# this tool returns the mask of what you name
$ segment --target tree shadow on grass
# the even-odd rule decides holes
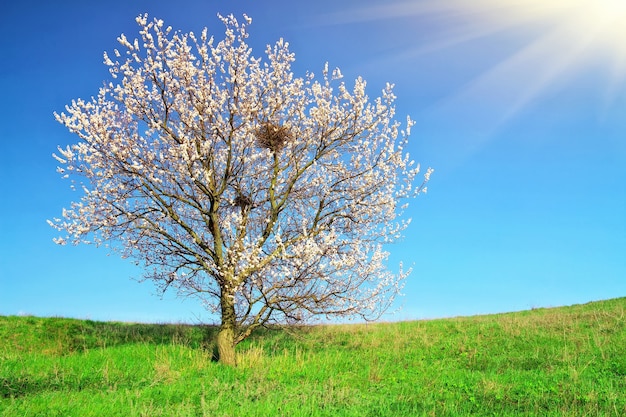
[[[0,399],[18,398],[48,391],[100,389],[103,383],[102,377],[96,374],[82,373],[78,376],[67,379],[46,376],[30,375],[19,368],[19,363],[29,356],[36,361],[48,361],[48,359],[35,359],[41,356],[53,358],[85,353],[91,350],[114,348],[119,346],[144,344],[153,346],[164,345],[181,345],[196,349],[210,349],[212,340],[218,329],[216,326],[180,324],[153,324],[106,322],[60,318],[15,317],[0,317],[0,340],[4,341],[0,349],[0,360],[4,358],[15,365],[0,366]]]
[[[61,339],[66,338],[68,347],[70,351],[112,347],[121,345],[142,343],[156,345],[180,344],[194,348],[207,347],[208,342],[212,339],[217,332],[217,326],[181,324],[151,324],[80,321],[68,326],[62,326],[61,331]]]
[[[5,352],[12,352],[17,355],[32,353],[38,353],[59,356],[100,348],[116,347],[121,345],[142,343],[158,345],[173,344],[182,344],[192,348],[205,347],[217,332],[217,327],[208,325],[172,324],[154,324],[106,322],[60,318],[14,317],[0,317],[0,336],[6,344],[2,347]]]
[[[95,376],[91,378],[82,376],[80,381],[74,381],[70,382],[64,381],[59,381],[49,378],[39,378],[32,376],[21,376],[17,377],[0,377],[0,399],[19,398],[31,395],[35,395],[42,392],[61,391],[81,391],[87,389],[102,389],[102,378]]]

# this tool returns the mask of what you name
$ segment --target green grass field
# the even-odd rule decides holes
[[[321,326],[260,332],[238,347],[238,368],[230,368],[211,361],[211,330],[200,326],[107,323],[56,318],[0,317],[0,415],[5,416],[420,416],[626,416],[626,298],[575,306],[496,315],[426,321],[361,325]]]

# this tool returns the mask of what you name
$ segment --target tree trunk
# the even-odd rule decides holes
[[[230,366],[236,366],[235,344],[234,339],[236,323],[236,319],[234,305],[234,299],[227,294],[221,296],[221,313],[222,311],[221,325],[216,339],[218,361]]]

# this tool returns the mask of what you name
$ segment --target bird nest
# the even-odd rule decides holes
[[[244,194],[239,194],[235,197],[234,204],[234,205],[239,207],[243,210],[245,210],[251,207],[253,203],[251,197]]]
[[[280,151],[291,138],[291,134],[286,127],[277,125],[270,122],[266,122],[259,127],[255,132],[257,143],[259,146],[270,150],[276,153]]]

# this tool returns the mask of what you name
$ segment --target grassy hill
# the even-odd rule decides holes
[[[107,323],[56,318],[0,317],[0,416],[419,416],[626,416],[626,297],[576,306],[496,315],[426,321],[361,325],[319,326],[297,329],[263,331],[239,346],[238,368],[229,368],[211,361],[211,337],[214,330],[198,326]]]

